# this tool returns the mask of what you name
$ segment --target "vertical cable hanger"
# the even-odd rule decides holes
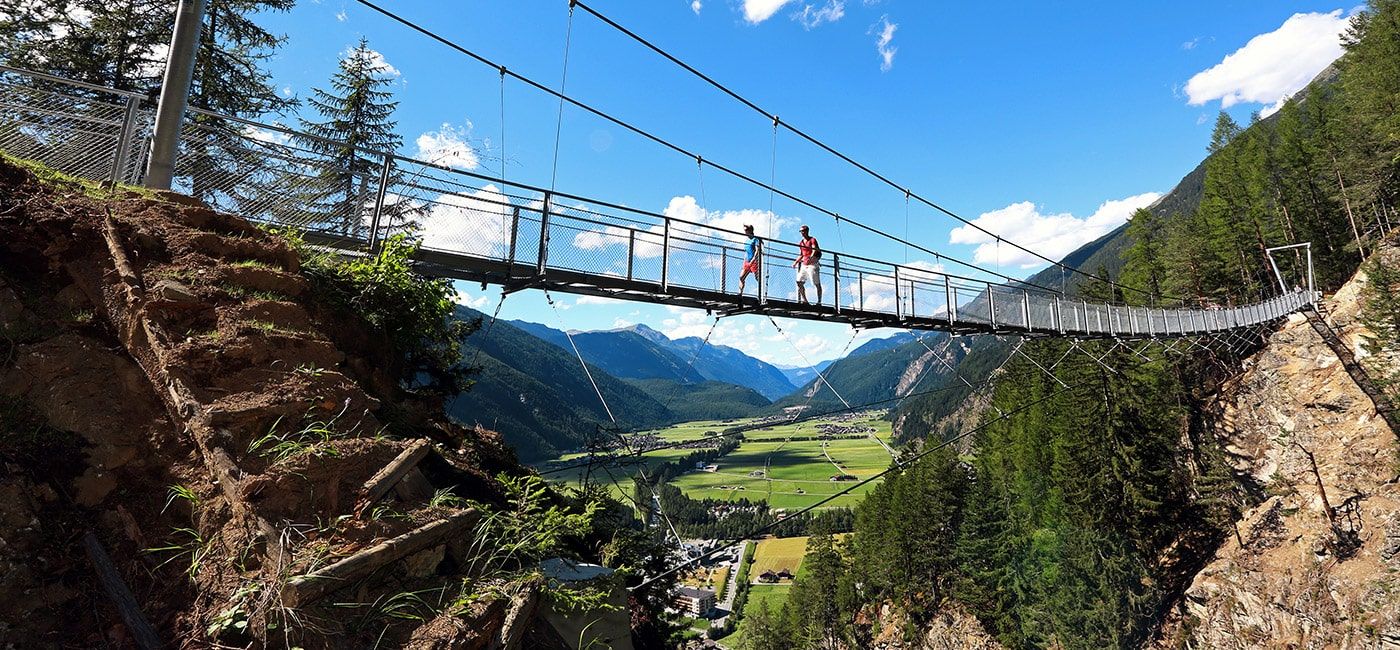
[[[506,119],[505,96],[505,82],[507,71],[505,65],[500,65],[499,70],[499,97],[500,119],[500,144],[499,148],[500,164],[500,191],[504,202],[511,202],[507,195],[506,180]],[[509,227],[507,223],[508,216],[503,212],[501,222],[501,242],[509,242],[510,238]],[[514,259],[508,260],[513,270]]]
[[[564,93],[566,85],[569,57],[571,45],[572,24],[574,15],[574,3],[572,0],[569,4],[567,28],[559,93],[560,97],[557,116],[550,187],[552,192],[556,187],[557,173],[562,127],[562,116],[565,102]]]

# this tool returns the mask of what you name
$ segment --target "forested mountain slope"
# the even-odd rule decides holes
[[[493,325],[464,339],[467,365],[481,368],[471,389],[452,398],[446,407],[450,417],[469,425],[478,424],[500,432],[526,462],[550,458],[563,452],[582,448],[601,426],[613,427],[613,423],[574,354],[540,339],[502,320]],[[620,426],[645,427],[663,425],[677,420],[675,414],[644,391],[593,366],[592,375]],[[460,305],[456,317],[473,320],[483,315]]]
[[[709,380],[750,388],[770,400],[786,396],[796,389],[777,368],[731,347],[713,344],[696,337],[686,337],[674,340],[642,323],[625,328],[574,333],[573,342],[587,361],[596,365],[617,377],[627,379],[667,379],[684,384]],[[544,325],[522,321],[511,321],[514,325],[546,341],[573,352],[565,332]]]
[[[871,408],[892,408],[896,398],[936,388],[947,373],[947,366],[936,361],[935,357],[952,367],[959,363],[966,352],[961,341],[956,342],[944,333],[920,333],[921,340],[909,333],[903,332],[894,336],[870,341],[828,366],[823,372],[824,378],[813,378],[798,391],[775,403],[773,410],[794,406],[804,406],[815,412],[832,411],[850,405],[872,404]]]
[[[1256,647],[1385,647],[1400,644],[1400,491],[1400,446],[1380,411],[1400,396],[1400,264],[1391,233],[1400,195],[1400,1],[1373,0],[1352,18],[1335,78],[1283,103],[1274,118],[1242,127],[1222,112],[1213,132],[1194,210],[1190,182],[1172,200],[1182,211],[1166,218],[1151,210],[1138,211],[1122,234],[1120,279],[1145,291],[1125,294],[1093,281],[1076,288],[1085,297],[1158,305],[1175,295],[1197,304],[1227,304],[1267,295],[1278,288],[1264,249],[1281,244],[1311,241],[1318,288],[1335,296],[1323,306],[1334,315],[1331,325],[1294,315],[1267,331],[1184,346],[1161,342],[1128,348],[1115,342],[1030,341],[1005,367],[985,405],[936,405],[947,418],[902,411],[904,427],[925,426],[924,444],[860,504],[854,534],[842,541],[819,534],[783,609],[745,617],[746,636],[765,640],[760,648],[871,647],[877,642],[921,643],[926,647],[985,646],[985,636],[921,638],[923,632],[957,635],[965,622],[947,625],[950,614],[967,611],[1004,645],[1017,648]],[[1281,257],[1285,283],[1305,282],[1297,257]],[[996,367],[994,344],[962,362]],[[1110,250],[1112,238],[1092,245],[1086,263]],[[1365,273],[1348,282],[1364,259]]]

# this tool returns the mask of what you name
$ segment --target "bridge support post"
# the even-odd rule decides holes
[[[994,330],[996,326],[996,311],[994,286],[988,283],[987,287],[987,291],[989,311],[989,322]]]
[[[544,276],[547,265],[549,234],[549,227],[552,199],[552,193],[546,191],[544,194],[541,213],[541,227],[538,246],[536,272],[536,276]]]
[[[945,274],[944,279],[945,298],[947,303],[947,312],[949,316],[949,321],[950,325],[956,323],[957,317],[957,303],[955,291],[952,287],[949,277]]]
[[[728,273],[727,268],[728,250],[726,247],[720,246],[721,256],[721,266],[720,289],[721,294],[727,293],[727,277]],[[630,251],[629,253],[629,281],[630,279]]]
[[[519,226],[520,212],[519,206],[512,206],[512,220],[510,234],[507,263],[508,267],[512,271],[508,274],[513,276],[517,247],[517,242]]]
[[[840,314],[841,310],[841,277],[840,258],[838,253],[832,253],[833,265],[833,287],[834,305],[835,313]]]
[[[1061,308],[1061,304],[1059,296],[1052,296],[1053,302],[1053,314],[1055,327],[1062,335],[1065,331],[1065,328]]]
[[[1032,327],[1031,323],[1028,291],[1023,290],[1023,294],[1022,309],[1025,328],[1027,332],[1031,331]]]
[[[628,239],[627,268],[626,277],[630,282],[633,278],[634,270],[635,250],[636,230],[629,228]]]
[[[896,264],[893,269],[894,294],[895,302],[895,315],[898,320],[903,320],[903,308],[900,287],[899,268]]]
[[[141,99],[135,96],[127,97],[124,112],[124,116],[118,141],[118,147],[109,181],[111,188],[123,181],[129,160],[135,132],[135,125]]]
[[[370,231],[368,235],[369,252],[373,255],[379,253],[381,222],[385,205],[386,196],[393,165],[393,156],[385,155],[382,162],[378,181],[378,185],[371,217]]]
[[[661,291],[664,293],[668,292],[669,286],[669,250],[671,235],[671,220],[667,217],[663,222],[663,239],[661,269],[660,283]]]

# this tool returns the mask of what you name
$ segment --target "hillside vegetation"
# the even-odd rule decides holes
[[[1054,379],[1021,357],[1009,361],[987,407],[963,416],[981,425],[937,428],[946,419],[908,410],[904,421],[928,428],[921,458],[886,478],[857,509],[854,535],[848,545],[817,534],[787,604],[777,612],[749,612],[744,621],[746,648],[870,647],[873,643],[915,639],[924,623],[947,632],[946,617],[968,611],[1006,646],[1058,648],[1139,647],[1156,635],[1166,613],[1191,589],[1164,645],[1257,647],[1312,644],[1356,647],[1395,636],[1393,590],[1377,588],[1346,561],[1395,572],[1391,522],[1396,516],[1390,495],[1357,505],[1375,493],[1369,459],[1395,453],[1383,446],[1328,456],[1299,452],[1264,449],[1302,434],[1301,417],[1333,421],[1330,411],[1352,408],[1363,424],[1354,439],[1376,441],[1377,412],[1319,337],[1310,339],[1305,354],[1319,358],[1285,365],[1280,354],[1265,354],[1272,377],[1248,370],[1260,342],[1185,353],[1158,343],[1138,352],[1113,343],[1032,342],[1025,349]],[[1172,202],[1181,212],[1166,215],[1139,210],[1125,232],[1122,279],[1148,293],[1124,297],[1092,283],[1079,286],[1084,297],[1162,304],[1179,295],[1192,305],[1244,302],[1278,289],[1264,248],[1311,240],[1320,288],[1339,288],[1391,229],[1400,185],[1400,1],[1374,0],[1353,19],[1335,77],[1284,103],[1276,118],[1241,128],[1222,113],[1203,165],[1199,204]],[[1368,301],[1371,322],[1380,324],[1369,353],[1393,360],[1396,316],[1394,254],[1372,261],[1371,274],[1380,279]],[[1321,395],[1283,404],[1273,387],[1312,367],[1331,369],[1327,393],[1346,392],[1345,400]],[[1332,622],[1310,626],[1271,605],[1284,594],[1312,620]],[[1254,510],[1278,491],[1306,512]],[[1297,342],[1306,323],[1297,316],[1272,344]],[[1296,569],[1284,577],[1235,568],[1266,565],[1279,572],[1285,555]],[[1367,513],[1354,519],[1335,508],[1341,494]],[[1283,274],[1289,283],[1302,281],[1296,259],[1284,258]],[[972,435],[968,447],[939,444],[956,432]],[[971,636],[935,640],[950,647],[984,641]],[[1358,541],[1354,531],[1378,526],[1385,532]],[[1345,301],[1333,309],[1355,309],[1356,292],[1349,289]],[[1219,554],[1225,555],[1210,575],[1196,573]],[[1245,442],[1265,458],[1238,457]],[[923,404],[950,415],[961,406]],[[990,343],[963,361],[995,353]],[[881,625],[897,619],[914,624],[892,630]],[[1109,245],[1110,238],[1091,244],[1090,256]],[[1277,534],[1279,523],[1292,529],[1291,538]],[[1287,553],[1269,553],[1278,544],[1291,545]],[[887,604],[906,618],[886,615]]]

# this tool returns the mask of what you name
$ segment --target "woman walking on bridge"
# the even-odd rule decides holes
[[[741,298],[744,294],[745,286],[747,277],[751,274],[761,283],[762,281],[759,276],[760,264],[759,257],[761,253],[762,243],[761,239],[756,236],[752,225],[745,225],[743,229],[748,238],[745,250],[745,255],[741,275],[739,279],[739,293]]]

